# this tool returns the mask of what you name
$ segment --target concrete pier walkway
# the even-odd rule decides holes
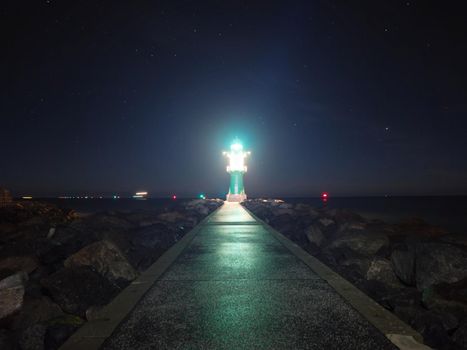
[[[236,203],[227,203],[203,223],[197,232],[175,259],[151,285],[130,313],[100,343],[103,349],[315,349],[397,349],[380,330],[376,328],[326,281],[317,274],[270,232],[268,228],[249,214],[242,206]]]

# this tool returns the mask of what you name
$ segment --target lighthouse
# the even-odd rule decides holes
[[[229,158],[229,164],[227,167],[227,171],[230,175],[230,184],[229,191],[227,195],[226,200],[230,202],[241,202],[247,198],[244,187],[243,178],[244,173],[247,171],[247,167],[244,165],[245,159],[251,152],[244,152],[243,146],[239,140],[235,140],[230,147],[230,152],[224,152],[224,155]]]

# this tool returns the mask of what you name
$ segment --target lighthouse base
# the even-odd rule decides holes
[[[228,193],[226,197],[226,201],[231,202],[241,202],[247,199],[247,197],[245,193],[241,194],[232,194]]]

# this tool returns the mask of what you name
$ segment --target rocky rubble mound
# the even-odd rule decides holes
[[[168,208],[122,212],[104,212],[83,216],[71,210],[63,210],[49,204],[32,201],[17,202],[10,206],[0,207],[0,349],[56,349],[80,326],[92,317],[95,311],[112,300],[115,296],[171,246],[182,237],[206,216],[223,203],[219,200],[180,201]]]
[[[337,272],[422,334],[427,344],[436,349],[467,349],[467,238],[450,234],[441,228],[430,225],[419,219],[410,219],[395,225],[378,220],[367,220],[354,212],[343,209],[318,209],[302,203],[292,204],[277,200],[256,199],[243,202],[244,206],[260,218]]]

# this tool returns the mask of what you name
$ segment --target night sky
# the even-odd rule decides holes
[[[213,1],[13,1],[0,5],[3,36],[1,62],[0,184],[16,194],[48,195],[132,193],[138,190],[148,190],[152,196],[192,196],[202,192],[210,196],[223,196],[228,189],[228,178],[222,153],[237,136],[252,153],[245,178],[246,192],[251,196],[312,196],[328,190],[332,195],[446,195],[467,194],[467,23],[461,1]]]

